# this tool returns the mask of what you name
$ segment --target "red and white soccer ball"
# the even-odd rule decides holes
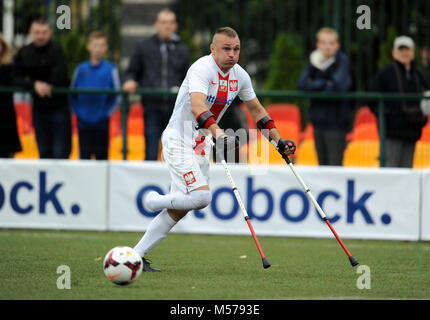
[[[125,246],[117,246],[109,251],[105,257],[103,265],[105,274],[113,283],[120,285],[127,285],[137,280],[140,276],[142,272],[142,260],[139,254],[133,249],[129,247]]]

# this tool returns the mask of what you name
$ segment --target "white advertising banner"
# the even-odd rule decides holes
[[[154,190],[164,194],[168,192],[170,187],[170,177],[167,168],[164,164],[157,162],[111,162],[109,172],[110,189],[109,190],[109,206],[108,229],[118,231],[145,231],[149,223],[156,214],[146,212],[142,204],[143,197],[147,191]]]
[[[39,160],[32,161],[0,160],[0,227],[23,228],[47,228],[70,229],[105,230],[107,223],[107,184],[108,166],[107,162],[99,161]]]
[[[427,171],[422,171],[422,205],[421,228],[421,235],[420,240],[430,241],[430,170],[425,170]]]
[[[406,169],[358,169],[327,167],[297,167],[298,171],[327,215],[341,238],[419,240],[420,180],[420,172]],[[326,224],[322,221],[288,166],[271,166],[267,168],[229,164],[230,170],[252,222],[257,235],[311,237],[333,237]],[[108,230],[144,231],[155,214],[144,211],[142,201],[145,193],[151,190],[155,190],[160,193],[168,193],[170,184],[170,176],[165,164],[144,162],[138,163],[123,162],[110,164],[110,186]],[[191,212],[173,228],[171,232],[190,233],[231,234],[248,235],[249,231],[221,165],[211,165],[210,186],[213,198],[211,204],[205,209]]]

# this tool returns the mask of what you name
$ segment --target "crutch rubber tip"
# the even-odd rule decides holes
[[[351,262],[352,267],[354,267],[360,263],[352,256],[350,256],[349,258],[350,264]]]
[[[263,266],[265,269],[269,268],[271,266],[267,259],[266,258],[262,258]]]

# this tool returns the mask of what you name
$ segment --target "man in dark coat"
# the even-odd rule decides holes
[[[51,30],[49,24],[43,20],[35,20],[30,27],[30,34],[33,40],[32,43],[21,48],[17,53],[14,60],[15,72],[14,77],[16,81],[22,84],[27,88],[36,91],[32,95],[33,105],[32,103],[33,121],[40,158],[57,159],[64,159],[68,158],[71,150],[71,117],[67,95],[56,95],[52,94],[52,88],[57,87],[68,87],[69,83],[65,58],[61,47],[51,40]]]
[[[384,101],[385,107],[385,166],[390,167],[404,167],[411,168],[413,165],[413,159],[416,141],[420,138],[423,126],[427,123],[427,118],[422,112],[420,108],[420,101],[410,100],[400,100],[393,101]],[[373,79],[370,86],[370,91],[384,93],[422,93],[429,88],[423,76],[416,68],[414,61],[414,42],[410,37],[402,36],[395,39],[393,51],[393,63],[379,70]],[[378,116],[376,103],[373,101],[370,105],[375,114]]]
[[[322,92],[331,93],[348,91],[352,85],[352,80],[350,74],[348,58],[339,50],[340,46],[337,32],[330,28],[321,28],[317,34],[317,48],[311,55],[308,65],[299,78],[298,85],[299,90],[313,92]],[[341,166],[343,162],[343,155],[346,145],[346,135],[348,127],[350,123],[351,111],[349,101],[339,100],[334,100],[312,99],[309,113],[309,119],[313,126],[315,145],[318,157],[319,165],[332,165]]]
[[[174,33],[177,29],[176,16],[174,12],[169,9],[163,9],[158,13],[155,25],[158,33],[151,37],[140,41],[137,45],[126,74],[126,81],[123,85],[123,89],[129,93],[134,93],[138,87],[164,89],[179,88],[187,72],[190,62],[189,52],[187,47],[181,43],[179,37]],[[175,97],[148,97],[142,96],[142,103],[144,110],[145,159],[146,160],[158,160],[159,142],[162,132],[166,127],[172,113],[175,101]]]

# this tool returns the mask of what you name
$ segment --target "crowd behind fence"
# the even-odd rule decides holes
[[[365,4],[358,0],[345,1],[331,0],[318,3],[309,0],[297,1],[268,0],[262,1],[184,1],[172,1],[170,7],[175,11],[180,27],[177,31],[189,49],[193,60],[207,53],[212,33],[221,25],[228,25],[239,31],[241,42],[241,64],[250,74],[258,96],[271,114],[282,109],[275,119],[282,137],[293,139],[298,145],[298,151],[293,160],[300,164],[318,164],[339,165],[338,158],[334,161],[321,161],[328,154],[343,155],[343,165],[374,166],[394,166],[388,160],[397,158],[388,154],[394,144],[399,151],[403,142],[411,151],[406,154],[415,154],[414,168],[430,167],[430,123],[424,124],[427,116],[420,116],[421,125],[411,122],[403,127],[402,117],[410,114],[405,111],[397,112],[396,121],[386,121],[386,117],[393,119],[394,104],[405,109],[415,109],[423,98],[421,94],[391,94],[373,93],[368,91],[401,92],[423,92],[429,87],[420,83],[418,69],[428,78],[430,67],[429,30],[426,15],[430,10],[429,1],[370,1]],[[118,30],[122,19],[126,18],[130,8],[119,0],[99,1],[28,1],[15,1],[13,9],[15,36],[26,34],[29,24],[35,16],[44,17],[52,27],[60,4],[69,8],[73,14],[73,28],[68,31],[53,27],[53,39],[61,43],[65,54],[67,69],[70,78],[77,64],[87,59],[86,35],[95,29],[104,30],[109,49],[106,58],[119,66],[121,36]],[[63,88],[67,83],[58,84],[53,91],[54,95],[76,97],[80,93],[118,95],[122,97],[121,106],[110,119],[109,149],[120,150],[120,159],[145,159],[145,155],[135,155],[135,147],[151,141],[151,147],[157,147],[146,135],[151,123],[148,113],[142,122],[143,110],[147,113],[152,108],[143,98],[140,103],[131,103],[126,80],[122,90],[88,90]],[[340,48],[335,56],[324,52],[326,61],[336,60],[329,67],[316,64],[312,58],[319,47],[321,25],[335,28],[324,32],[326,41],[336,32],[336,41],[340,40]],[[412,36],[415,42],[408,46],[413,62],[400,62],[399,56],[394,57],[394,50],[405,50],[405,44],[394,47],[399,34]],[[86,119],[72,105],[73,142],[86,140],[89,131],[79,130]],[[248,134],[246,146],[239,151],[247,156],[245,162],[254,163],[249,148],[262,145],[261,136],[256,138]],[[139,96],[177,96],[175,91],[150,88],[136,91]],[[366,7],[369,11],[367,28],[358,28],[358,7]],[[244,104],[239,104],[248,129],[254,128]],[[396,62],[390,65],[394,71],[382,77],[380,72],[393,58]],[[0,88],[0,92],[22,92],[23,88]],[[393,128],[409,137],[393,138]],[[36,137],[40,139],[41,126],[35,122]],[[26,119],[33,108],[27,100]],[[335,148],[324,150],[324,144],[331,146],[342,145],[342,148]],[[42,108],[33,102],[34,115]],[[317,90],[324,90],[316,94],[314,83],[323,83]],[[390,88],[374,85],[388,82],[392,84]],[[18,47],[23,45],[15,37],[13,44]],[[21,85],[19,81],[10,81],[9,85]],[[269,161],[276,164],[276,157],[269,156]],[[120,87],[119,73],[117,79],[115,89]],[[103,88],[91,83],[87,88]],[[23,152],[18,157],[34,157]],[[317,35],[317,50],[312,51]],[[41,158],[50,156],[41,151]],[[337,77],[341,74],[348,73],[348,77]],[[169,87],[156,84],[154,88]],[[365,118],[365,125],[357,125]],[[150,87],[142,82],[139,87]],[[147,143],[146,155],[150,158]],[[89,111],[94,104],[88,103]],[[179,56],[175,53],[164,56]],[[18,122],[23,120],[18,113]],[[280,60],[289,64],[279,64]],[[118,158],[118,154],[108,159]],[[38,98],[33,94],[36,103]]]
[[[273,98],[286,102],[286,106],[290,100],[320,99],[357,101],[361,108],[366,108],[371,101],[377,102],[376,126],[377,134],[377,138],[369,132],[365,133],[362,141],[373,142],[372,144],[368,144],[364,143],[361,147],[354,151],[345,150],[345,153],[352,152],[350,159],[347,164],[344,158],[344,165],[349,166],[357,166],[362,167],[375,166],[375,162],[370,163],[366,161],[361,161],[361,156],[371,152],[379,167],[385,167],[386,158],[385,151],[385,128],[386,126],[385,119],[382,115],[387,111],[385,105],[386,101],[411,100],[415,101],[430,100],[430,96],[424,96],[420,94],[386,94],[366,92],[340,93],[315,93],[292,91],[256,91],[257,97],[263,100],[266,98]],[[79,89],[61,88],[54,88],[53,94],[65,95],[80,94],[97,94],[120,95],[122,96],[121,106],[118,111],[120,116],[121,134],[121,160],[143,160],[145,159],[130,158],[130,142],[129,117],[132,104],[130,103],[129,94],[122,90]],[[423,129],[422,137],[417,143],[417,147],[415,151],[415,158],[420,157],[414,163],[414,168],[430,168],[430,124],[428,123]],[[149,96],[168,96],[175,97],[177,92],[173,90],[168,90],[138,89],[137,94]],[[297,143],[299,147],[304,143],[306,139],[312,139],[306,132],[309,127],[309,123],[306,123],[304,128],[300,128],[301,134],[298,139]],[[0,93],[11,93],[26,92],[22,88],[12,87],[0,87]],[[354,119],[352,119],[350,135],[354,136]],[[311,164],[318,165],[316,163],[301,161],[299,156],[298,164]],[[348,146],[354,143],[354,137],[348,140]],[[110,146],[112,149],[112,141],[110,141]],[[371,145],[373,150],[368,149]],[[365,130],[369,130],[368,126]],[[377,150],[373,149],[377,146]],[[111,156],[111,160],[115,158]]]

